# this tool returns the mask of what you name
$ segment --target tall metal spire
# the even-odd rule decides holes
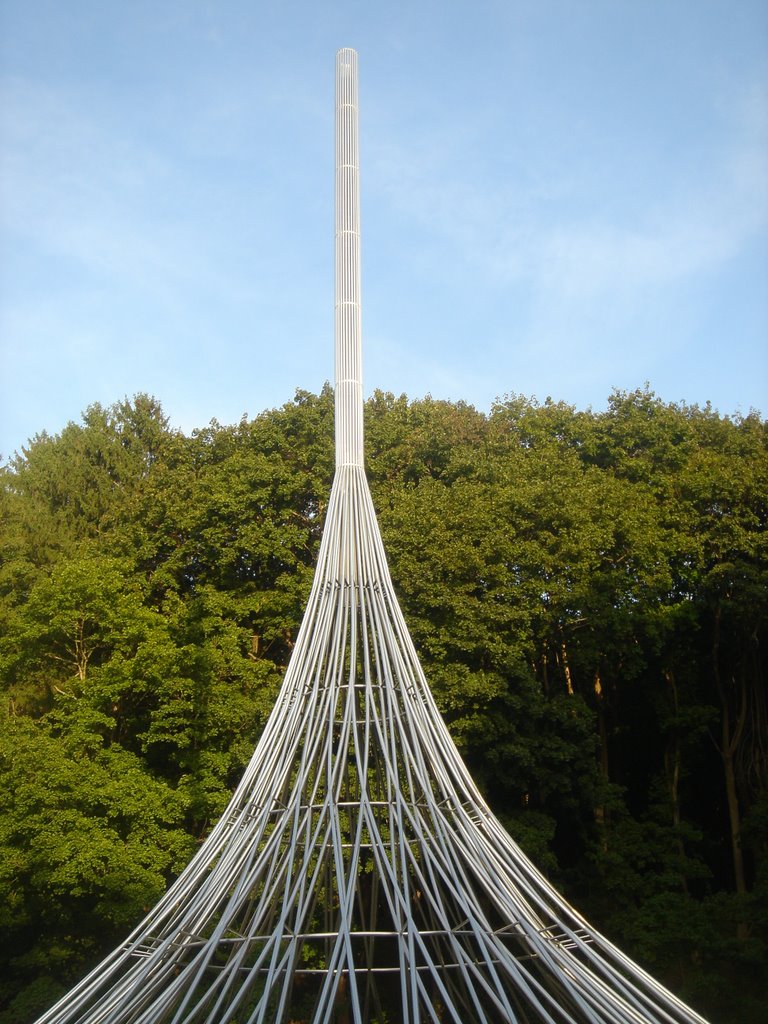
[[[335,181],[335,401],[336,465],[363,466],[363,426],[361,304],[360,229],[357,53],[351,49],[341,49],[336,57]]]
[[[131,936],[41,1020],[41,1024],[383,1024],[505,1024],[703,1024],[702,1020],[588,925],[531,864],[491,813],[473,783],[436,708],[396,599],[363,468],[361,376],[356,54],[342,49],[337,58],[336,395],[337,463],[313,587],[277,703],[229,807],[188,867]]]

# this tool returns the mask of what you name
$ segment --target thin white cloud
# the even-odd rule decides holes
[[[731,89],[731,104],[718,112],[723,124],[706,142],[706,156],[695,171],[656,151],[653,169],[635,176],[642,186],[637,192],[589,167],[587,154],[571,175],[562,160],[535,174],[521,162],[514,175],[477,180],[475,160],[462,158],[468,139],[455,140],[450,123],[435,119],[414,146],[399,138],[376,148],[370,180],[378,202],[393,212],[399,228],[407,232],[401,249],[410,274],[423,281],[422,292],[440,286],[457,327],[443,317],[444,344],[402,356],[418,370],[419,390],[487,403],[482,397],[514,390],[540,395],[581,396],[581,402],[602,403],[614,386],[631,387],[676,377],[680,380],[670,398],[682,398],[698,373],[692,400],[707,400],[718,373],[712,332],[728,334],[728,324],[710,325],[703,321],[711,294],[721,294],[730,271],[765,233],[768,222],[768,148],[761,90],[749,86],[737,94]],[[484,358],[476,364],[450,335],[464,330],[472,352],[482,350]],[[717,389],[733,409],[738,387],[735,367],[732,386]],[[640,143],[624,160],[643,159]],[[384,320],[378,327],[382,336],[393,333]],[[729,299],[722,294],[718,300],[724,312]]]
[[[124,296],[133,292],[140,301],[180,310],[193,294],[195,302],[204,294],[224,309],[269,300],[281,291],[280,266],[286,259],[268,243],[274,235],[269,194],[256,186],[248,195],[229,193],[224,175],[197,176],[194,161],[186,164],[177,139],[165,149],[109,120],[97,107],[91,110],[80,94],[69,94],[17,78],[4,83],[2,94],[2,151],[0,158],[3,198],[0,223],[6,246],[26,244],[38,262],[52,260],[65,269],[64,279],[76,277],[86,291],[105,289]],[[247,204],[249,251],[241,263],[231,256],[245,241],[239,230],[244,219],[242,205]],[[22,289],[12,299],[24,303]],[[213,119],[222,116],[214,101]]]
[[[502,288],[518,281],[550,296],[570,302],[580,299],[588,303],[608,292],[628,295],[677,284],[686,277],[717,269],[768,225],[768,145],[765,138],[768,119],[758,116],[760,91],[750,87],[732,113],[732,139],[701,166],[697,180],[687,181],[683,195],[674,166],[669,166],[669,181],[659,176],[643,195],[626,194],[617,210],[615,199],[604,214],[599,207],[602,187],[616,197],[616,182],[602,181],[597,167],[591,180],[568,180],[566,172],[555,170],[535,183],[506,180],[477,184],[466,174],[473,169],[456,157],[455,140],[442,139],[437,127],[416,147],[392,144],[376,154],[376,186],[393,208],[419,228],[411,233],[411,244],[450,246],[447,257],[481,269]],[[569,197],[567,212],[558,200]]]

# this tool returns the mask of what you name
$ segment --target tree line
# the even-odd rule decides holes
[[[397,593],[439,707],[475,779],[504,825],[560,890],[601,930],[715,1022],[762,1021],[768,936],[768,540],[768,425],[757,413],[727,418],[710,408],[665,403],[647,389],[613,393],[603,413],[511,395],[484,414],[465,404],[375,393],[366,405],[366,466]],[[38,435],[2,468],[0,550],[0,1024],[27,1024],[128,932],[186,863],[222,811],[272,707],[309,592],[334,466],[332,389],[298,393],[290,404],[234,425],[211,424],[186,436],[171,428],[157,400],[142,394],[108,408],[94,405],[56,436]]]

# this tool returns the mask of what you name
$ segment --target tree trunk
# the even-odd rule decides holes
[[[565,642],[564,638],[561,642],[561,646],[562,662],[567,691],[570,696],[573,696],[574,692],[566,648]]]
[[[666,776],[670,799],[672,820],[676,833],[676,839],[681,865],[681,886],[685,894],[689,893],[685,868],[685,860],[686,856],[684,844],[680,834],[681,816],[679,787],[681,770],[681,756],[679,727],[676,723],[668,739],[664,755]],[[674,673],[671,669],[667,669],[664,674],[666,682],[670,686],[676,719],[679,712],[679,706],[678,695]]]
[[[741,835],[741,814],[737,792],[735,758],[745,725],[747,708],[746,687],[743,677],[737,688],[736,721],[732,721],[730,703],[721,676],[719,658],[721,611],[718,607],[715,617],[713,647],[713,670],[721,707],[721,743],[719,748],[723,767],[730,829],[731,847],[735,890],[738,895],[746,895],[747,889]],[[744,941],[748,935],[747,923],[740,920],[737,924],[737,938]]]
[[[600,746],[600,774],[606,785],[609,779],[609,760],[607,732],[603,692],[599,669],[595,671],[594,684],[594,690],[597,700],[598,731]],[[595,807],[595,818],[602,835],[602,846],[604,851],[608,849],[607,835],[608,815],[605,803]]]

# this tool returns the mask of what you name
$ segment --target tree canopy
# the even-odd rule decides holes
[[[613,394],[604,413],[510,395],[485,415],[465,404],[375,393],[366,405],[367,467],[396,589],[438,704],[471,771],[498,816],[536,863],[591,921],[701,1011],[722,1022],[758,1022],[764,1012],[768,919],[768,424],[756,414],[726,418],[710,408],[664,403],[648,389]],[[328,388],[234,425],[211,424],[187,437],[171,428],[157,400],[142,394],[106,409],[96,404],[56,436],[38,435],[2,469],[0,536],[0,686],[0,1024],[25,1024],[125,935],[181,869],[224,807],[271,709],[309,593],[333,470],[333,394]]]

